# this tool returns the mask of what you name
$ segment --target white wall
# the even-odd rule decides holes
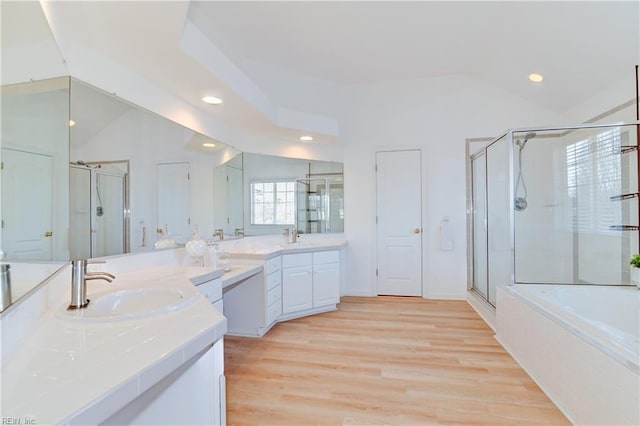
[[[346,293],[352,295],[376,295],[374,250],[375,242],[375,201],[374,152],[380,148],[414,147],[422,149],[423,171],[423,295],[429,298],[464,298],[466,291],[466,223],[465,138],[494,136],[508,128],[557,124],[561,121],[559,115],[496,88],[464,76],[438,78],[354,86],[347,91],[341,121],[342,139],[345,144],[345,232],[349,241]],[[438,227],[444,216],[449,216],[454,232],[454,250],[445,252],[438,248]]]
[[[629,75],[624,79],[616,82],[612,82],[608,89],[592,94],[584,101],[573,106],[563,114],[564,122],[568,124],[582,123],[608,111],[625,103],[635,99],[635,79],[631,69]],[[636,111],[634,103],[623,110],[609,117],[599,120],[599,122],[608,122],[623,121],[627,122],[636,120]]]
[[[0,77],[0,84],[4,85],[30,81],[34,81],[68,75],[67,68],[52,34],[39,2],[35,1],[4,2],[0,3],[0,37],[2,41],[2,47],[0,53],[2,59]]]

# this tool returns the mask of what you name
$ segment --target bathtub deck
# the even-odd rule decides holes
[[[263,425],[295,425],[318,424],[355,425],[460,424],[570,424],[562,414],[493,337],[493,332],[465,301],[430,301],[419,298],[385,297],[369,298],[343,297],[337,311],[278,324],[262,339],[225,337],[228,424]]]

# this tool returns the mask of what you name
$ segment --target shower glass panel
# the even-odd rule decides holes
[[[297,185],[297,198],[296,202],[297,210],[297,230],[301,233],[322,233],[327,232],[327,209],[328,205],[327,186],[326,179],[301,179],[296,181]]]
[[[482,153],[473,159],[471,165],[472,182],[473,216],[473,278],[474,288],[486,298],[488,297],[487,266],[487,240],[486,201],[486,156]]]
[[[311,233],[344,232],[344,188],[342,179],[332,178],[307,178],[296,180],[296,200],[297,216],[296,225],[299,233]]]
[[[520,192],[515,194],[516,199],[525,195],[522,187],[526,186],[527,208],[514,211],[515,283],[538,283],[620,285],[629,283],[629,258],[638,251],[638,181],[637,172],[636,125],[551,130],[531,132],[514,132],[514,182],[521,176]],[[527,133],[534,135],[527,139]]]
[[[108,256],[125,252],[124,239],[125,231],[124,229],[126,216],[124,203],[125,197],[125,184],[123,175],[111,174],[99,171],[96,174],[95,190],[96,188],[96,205],[95,248],[94,257]]]
[[[509,135],[505,135],[486,148],[486,172],[487,192],[486,196],[487,232],[488,302],[495,306],[496,294],[496,285],[502,285],[511,282],[511,228],[510,223],[511,215],[509,195],[510,190]]]
[[[328,179],[329,194],[328,192],[329,200],[329,227],[328,232],[339,233],[344,232],[344,184],[342,179]]]
[[[640,189],[638,171],[638,132],[640,122],[606,124],[589,124],[552,128],[509,131],[470,157],[472,209],[469,214],[472,240],[472,287],[495,306],[496,286],[523,283],[556,284],[631,285],[629,259],[640,250]]]

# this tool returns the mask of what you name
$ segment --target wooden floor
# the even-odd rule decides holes
[[[465,301],[430,301],[419,298],[386,297],[370,298],[343,297],[337,311],[278,324],[261,339],[225,337],[225,372],[227,379],[227,420],[229,425],[301,425],[318,424],[349,425],[503,424],[568,424],[568,421],[493,337],[493,332]]]

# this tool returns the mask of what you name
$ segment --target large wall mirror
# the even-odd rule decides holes
[[[215,177],[215,229],[222,232],[224,237],[271,235],[280,234],[286,229],[296,228],[300,234],[321,233],[342,233],[344,229],[344,202],[343,163],[280,157],[244,152],[216,168]]]
[[[218,229],[225,237],[278,234],[295,226],[300,233],[343,232],[343,163],[308,160],[244,153],[145,110],[74,78],[62,78],[11,85],[2,88],[2,218],[2,248],[7,262],[61,262],[76,258],[93,258],[155,249],[156,240],[169,236],[177,243],[184,243],[196,228],[205,239],[211,239]]]
[[[14,302],[71,259],[110,256],[155,249],[155,241],[170,235],[177,243],[185,242],[196,227],[204,239],[210,239],[217,229],[227,236],[280,234],[284,228],[297,227],[300,233],[343,232],[342,164],[245,153],[200,134],[85,83],[68,76],[40,5],[35,2],[2,2],[2,26],[1,149],[2,173],[0,204],[2,263],[10,263]]]
[[[244,217],[243,221],[245,235],[268,235],[282,233],[283,229],[295,227],[300,234],[323,233],[340,233],[344,231],[343,174],[343,163],[297,159],[249,153],[244,153],[244,180],[243,185],[244,203],[243,207]]]

